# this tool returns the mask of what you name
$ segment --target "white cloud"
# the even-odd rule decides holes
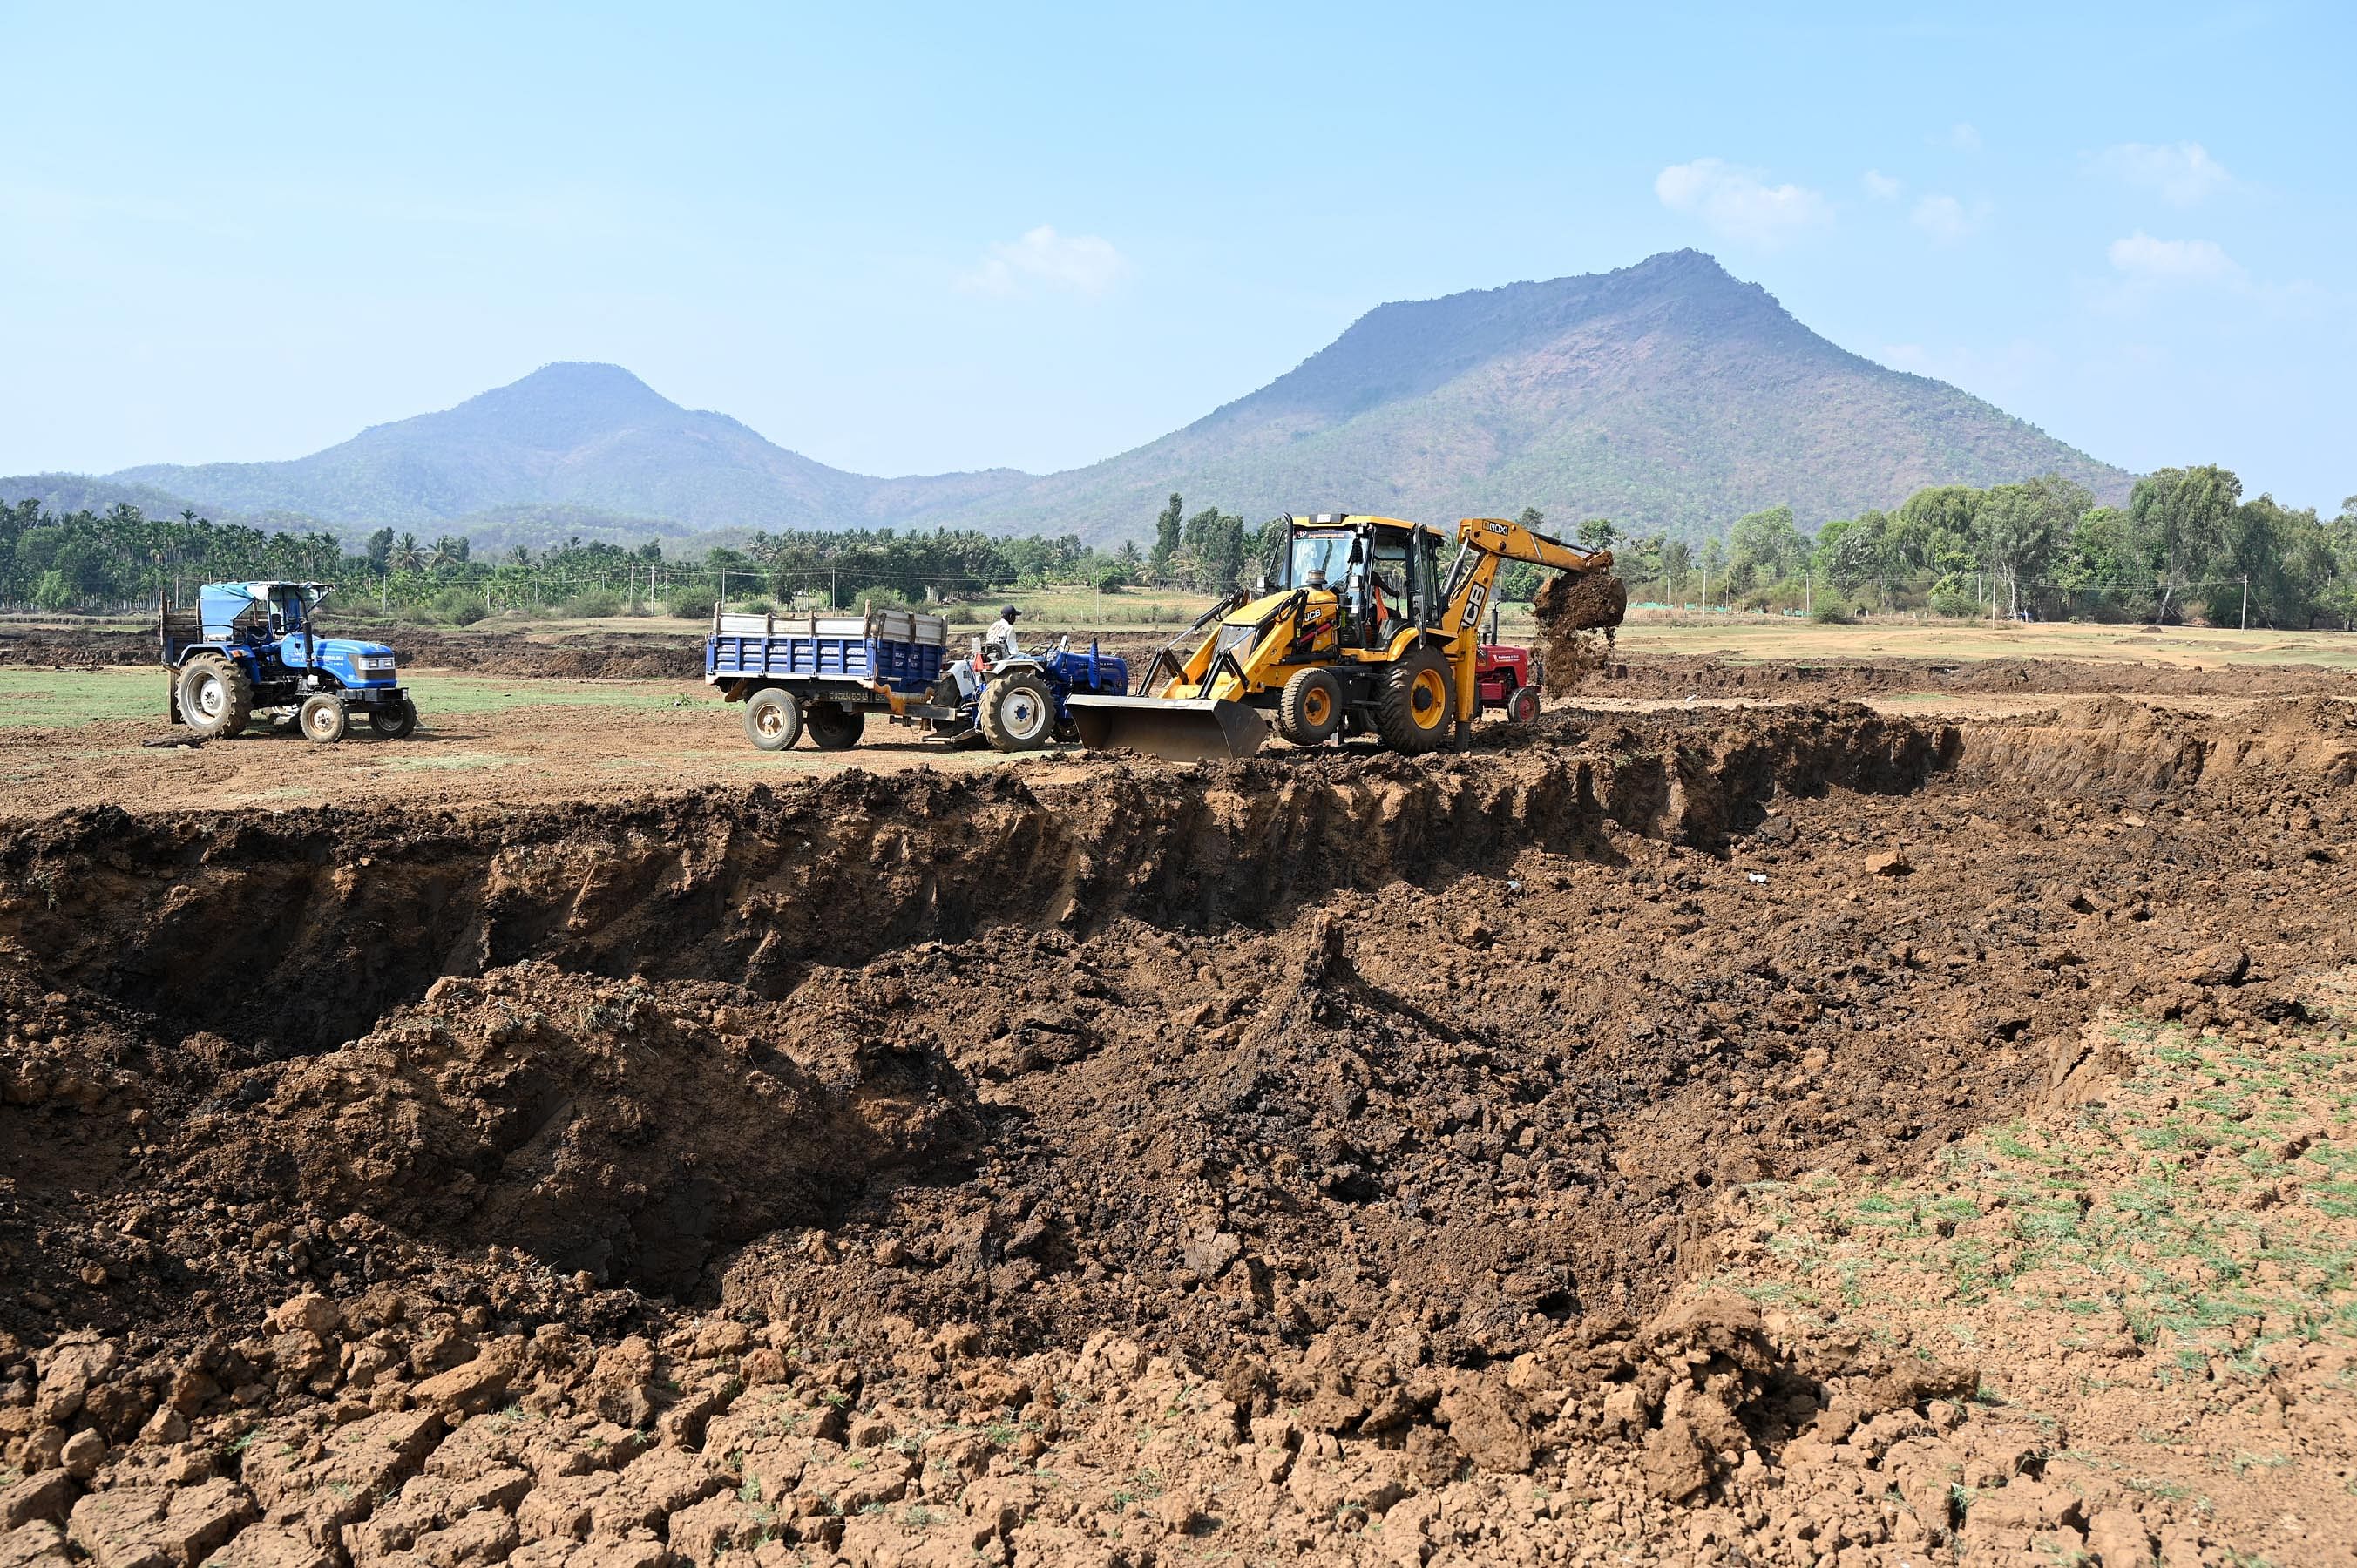
[[[2215,242],[2207,240],[2163,241],[2141,231],[2112,242],[2107,252],[2113,267],[2131,280],[2147,283],[2240,285],[2246,278],[2245,271]]]
[[[1968,209],[1957,198],[1943,194],[1926,195],[1915,204],[1910,215],[1910,221],[1939,243],[1951,244],[1960,242],[1976,231],[1990,210],[1989,204],[1984,201]]]
[[[2185,142],[2166,145],[2129,143],[2115,145],[2094,156],[2092,161],[2098,169],[2130,185],[2157,191],[2172,205],[2191,206],[2234,183],[2226,169],[2198,143]]]
[[[992,244],[976,268],[959,276],[956,286],[967,292],[1001,296],[1014,295],[1030,285],[1092,295],[1103,294],[1127,271],[1128,263],[1110,242],[1094,235],[1064,235],[1044,224],[1027,231],[1015,242]]]
[[[1899,178],[1883,175],[1878,170],[1867,169],[1862,177],[1862,183],[1868,195],[1876,199],[1886,200],[1896,199],[1905,189],[1905,182]]]
[[[1822,193],[1792,184],[1768,185],[1760,170],[1730,165],[1714,156],[1665,167],[1654,181],[1658,198],[1670,210],[1697,216],[1713,230],[1724,235],[1771,246],[1832,219],[1832,208]]]
[[[1981,150],[1983,142],[1981,134],[1974,124],[1960,122],[1951,127],[1941,139],[1946,145],[1962,152],[1975,153]]]

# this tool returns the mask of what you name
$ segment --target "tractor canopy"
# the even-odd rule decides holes
[[[224,643],[269,639],[307,628],[310,614],[328,589],[325,583],[261,582],[205,584],[199,590],[199,607],[204,639]]]

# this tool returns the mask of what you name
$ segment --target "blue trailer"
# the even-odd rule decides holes
[[[1065,646],[1013,660],[989,660],[976,638],[968,657],[952,660],[945,618],[902,610],[872,608],[856,615],[798,616],[729,614],[716,610],[706,647],[705,679],[729,701],[745,703],[745,729],[751,743],[765,750],[786,750],[806,733],[821,749],[841,749],[857,743],[870,713],[920,726],[926,739],[952,743],[979,736],[1002,750],[1028,750],[1074,736],[1065,699],[1077,692],[1121,695],[1127,691],[1126,662],[1094,649],[1077,654]]]

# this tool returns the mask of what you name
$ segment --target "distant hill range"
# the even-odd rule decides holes
[[[1605,515],[1640,532],[1717,532],[1742,513],[1789,502],[1805,525],[1893,504],[1925,484],[1995,484],[2057,471],[2117,500],[2132,477],[1950,385],[1878,365],[1811,332],[1766,293],[1691,251],[1658,255],[1629,269],[1379,306],[1288,374],[1157,441],[1083,468],[1039,477],[1010,469],[898,478],[851,475],[777,446],[727,415],[682,409],[618,366],[561,362],[449,409],[371,428],[343,444],[292,461],[135,467],[97,481],[51,474],[38,480],[127,488],[145,510],[324,521],[346,535],[382,524],[538,545],[560,538],[732,534],[754,529],[907,525],[1078,533],[1093,543],[1144,536],[1169,492],[1248,516],[1340,508],[1435,519],[1539,507],[1558,520]],[[0,479],[0,499],[31,493],[25,480]]]

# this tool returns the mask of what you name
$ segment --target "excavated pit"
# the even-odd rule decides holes
[[[124,1320],[314,1279],[356,1285],[503,1244],[596,1284],[776,1313],[986,1316],[1010,1345],[1076,1341],[1099,1326],[1148,1329],[1200,1353],[1286,1340],[1379,1305],[1444,1314],[1458,1354],[1502,1356],[1566,1318],[1646,1308],[1679,1278],[1691,1219],[1715,1187],[1852,1163],[1902,1165],[2031,1092],[2049,1049],[2104,1004],[2166,991],[2197,954],[2224,944],[2260,975],[2283,946],[2350,941],[2313,895],[2346,877],[2337,853],[2265,843],[2345,815],[2353,736],[2345,703],[2280,703],[2225,731],[2111,699],[1966,733],[1837,707],[1757,714],[1555,715],[1536,743],[1443,759],[1288,755],[1189,769],[1113,766],[1036,789],[1016,774],[867,776],[615,810],[66,818],[16,833],[0,852],[14,1073],[0,1120],[27,1159],[9,1211],[8,1257],[53,1305],[6,1302],[17,1332],[39,1333],[63,1311]],[[313,1238],[260,1268],[214,1266],[224,1214],[263,1209]],[[129,1206],[192,1230],[126,1248],[105,1217]]]
[[[1642,1467],[1602,1483],[1674,1500],[1732,1482],[1725,1456],[1958,1399],[1976,1375],[1839,1337],[1798,1345],[1741,1302],[1675,1297],[1720,1260],[1720,1198],[1733,1188],[1830,1172],[1919,1170],[1953,1140],[2038,1104],[2079,1064],[2087,1026],[2112,1009],[2215,1024],[2298,1018],[2307,976],[2357,961],[2348,852],[2357,725],[2349,703],[2311,696],[2205,719],[2103,697],[2001,723],[1924,725],[1848,706],[1640,714],[1564,712],[1457,757],[1284,753],[1190,768],[1102,763],[1066,781],[919,771],[593,809],[63,816],[0,841],[0,1146],[10,1151],[0,1195],[0,1366],[38,1371],[41,1429],[0,1435],[35,1470],[71,1429],[129,1448],[82,1503],[148,1498],[146,1463],[213,1466],[240,1429],[237,1538],[370,1568],[457,1515],[432,1489],[495,1464],[544,1467],[515,1527],[561,1532],[563,1482],[655,1438],[707,1480],[646,1511],[660,1555],[724,1562],[700,1519],[726,1501],[745,1562],[780,1528],[755,1507],[776,1424],[818,1434],[794,1496],[818,1498],[786,1537],[864,1563],[864,1466],[898,1466],[895,1430],[1037,1457],[1012,1418],[1097,1453],[1113,1540],[1170,1422],[1281,1480],[1240,1435],[1331,1477],[1374,1455],[1436,1496],[1609,1443],[1642,1443]],[[1293,1482],[1294,1555],[1335,1554],[1402,1489],[1333,1495]],[[333,1434],[435,1433],[463,1422],[423,1473],[356,1470]],[[511,1377],[532,1418],[591,1457],[532,1459],[485,1411]],[[1051,1509],[991,1527],[989,1560],[1064,1562]],[[962,1448],[896,1495],[970,1500]],[[1153,1514],[1177,1541],[1218,1526],[1208,1501]]]

